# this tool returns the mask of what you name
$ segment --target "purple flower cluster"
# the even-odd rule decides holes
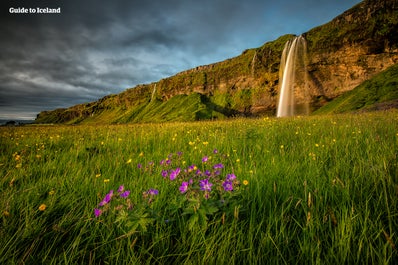
[[[214,157],[206,156],[202,157],[200,166],[193,164],[183,169],[179,167],[173,168],[169,165],[177,165],[172,160],[174,156],[170,155],[168,156],[169,162],[168,164],[163,161],[160,163],[164,168],[161,173],[163,178],[168,178],[172,181],[181,181],[179,188],[179,192],[188,196],[193,193],[197,194],[200,192],[204,192],[204,196],[207,200],[210,196],[211,192],[222,192],[220,191],[230,192],[234,190],[234,186],[237,182],[236,177],[233,173],[223,175],[226,176],[223,180],[222,173],[225,164],[219,162],[214,164],[211,163]],[[219,151],[215,148],[213,152],[214,156],[219,156]]]
[[[119,205],[113,209],[119,210],[122,209],[126,206],[127,209],[130,210],[134,207],[133,206],[129,198],[128,198],[130,194],[130,190],[126,190],[124,186],[122,185],[117,189],[116,193],[112,190],[109,191],[98,205],[98,207],[94,209],[94,213],[95,217],[99,217],[100,216],[106,211],[110,209],[109,205],[113,200],[118,201]],[[143,194],[144,199],[147,199],[147,202],[150,203],[152,202],[155,196],[159,194],[159,191],[156,189],[150,189],[146,191]]]
[[[137,166],[141,172],[149,172],[150,175],[156,172],[160,173],[164,180],[174,187],[178,187],[180,194],[184,194],[186,200],[194,202],[196,208],[197,198],[204,198],[207,203],[213,203],[213,200],[219,200],[224,202],[239,195],[240,187],[236,175],[233,173],[224,172],[226,167],[222,162],[231,162],[227,155],[223,155],[215,148],[211,156],[204,155],[201,159],[201,163],[186,165],[181,153],[167,155],[167,158],[161,161],[158,169],[154,162],[149,162],[147,167],[140,163]],[[108,211],[118,211],[124,209],[133,210],[133,205],[130,200],[130,190],[126,190],[122,184],[116,191],[112,190],[107,193],[94,210],[95,217],[99,217]],[[155,197],[159,194],[159,190],[151,188],[142,193],[144,205],[148,206],[153,202]],[[221,158],[221,162],[216,160]],[[235,195],[231,195],[233,191]]]
[[[95,217],[99,217],[103,212],[103,211],[104,210],[99,207],[104,207],[110,203],[112,199],[113,198],[118,195],[119,197],[124,199],[128,197],[130,195],[130,191],[125,189],[123,185],[121,185],[117,190],[117,194],[116,196],[113,190],[108,191],[110,192],[109,193],[108,192],[100,203],[99,202],[98,208],[96,208],[94,209],[94,213]]]

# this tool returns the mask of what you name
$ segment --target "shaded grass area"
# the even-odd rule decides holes
[[[391,111],[356,115],[347,115],[277,119],[241,119],[213,122],[149,124],[101,126],[33,126],[0,128],[0,208],[1,212],[0,233],[0,262],[4,264],[27,263],[61,264],[65,263],[104,264],[300,264],[393,264],[398,261],[398,254],[396,249],[398,225],[398,112]],[[221,211],[209,216],[204,227],[190,223],[186,215],[173,215],[173,220],[166,222],[153,222],[145,231],[132,231],[118,224],[112,214],[96,219],[93,210],[108,191],[122,185],[131,190],[130,199],[138,205],[144,191],[154,187],[160,192],[150,206],[151,210],[167,215],[169,207],[181,197],[178,187],[162,177],[160,162],[173,153],[182,152],[186,166],[199,162],[205,156],[212,156],[215,160],[214,148],[225,158],[226,172],[233,172],[241,182],[245,180],[249,183],[232,212]],[[38,209],[43,204],[47,207],[44,211]]]

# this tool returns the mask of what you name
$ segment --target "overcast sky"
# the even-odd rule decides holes
[[[150,83],[194,67],[221,61],[239,55],[245,49],[258,47],[285,34],[301,34],[316,26],[324,24],[362,0],[101,0],[8,0],[1,6],[0,29],[0,119],[34,119],[41,110],[50,110],[96,100],[106,95],[117,93],[140,84]],[[10,8],[60,8],[62,14],[31,14],[11,13]]]

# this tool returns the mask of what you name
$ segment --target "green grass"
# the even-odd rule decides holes
[[[264,264],[395,264],[398,260],[397,245],[398,216],[398,112],[390,111],[355,115],[318,116],[277,119],[240,119],[211,122],[146,124],[97,126],[32,126],[0,128],[0,264]],[[225,165],[224,172],[234,172],[239,182],[233,208],[222,208],[213,214],[208,214],[204,223],[194,221],[183,208],[172,209],[185,198],[178,191],[179,183],[163,179],[159,162],[181,150],[186,167],[195,162],[200,168],[202,156],[209,155],[213,164],[222,158]],[[129,198],[135,205],[135,211],[162,215],[150,220],[145,229],[132,229],[120,223],[117,211],[95,218],[93,210],[111,189],[116,190],[121,184],[131,191]],[[159,193],[151,204],[145,204],[141,194],[151,188],[159,189]],[[206,208],[206,201],[203,197],[198,212]],[[216,193],[212,193],[209,200],[217,201]],[[41,204],[47,205],[44,211],[38,210]],[[127,220],[134,221],[134,216],[128,216]],[[171,218],[169,222],[161,222],[165,218]],[[136,167],[140,162],[145,169]],[[154,162],[153,168],[148,167],[150,162]],[[242,184],[245,179],[248,183],[247,187]],[[213,154],[215,147],[220,153]]]

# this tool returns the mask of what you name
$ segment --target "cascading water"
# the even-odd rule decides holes
[[[295,100],[295,95],[300,94],[303,102],[307,101],[307,83],[306,58],[306,42],[303,36],[299,35],[292,40],[287,41],[282,54],[280,66],[280,80],[281,80],[279,101],[277,111],[277,117],[283,117],[296,115],[296,108],[297,104]],[[308,112],[308,107],[303,107],[304,109],[299,112],[303,113]],[[300,93],[297,92],[300,88]]]
[[[257,51],[256,51],[253,56],[251,64],[251,71],[252,77],[254,77],[255,71],[255,65],[257,58]]]
[[[156,84],[155,84],[153,89],[150,102],[152,102],[154,98],[156,91]]]

